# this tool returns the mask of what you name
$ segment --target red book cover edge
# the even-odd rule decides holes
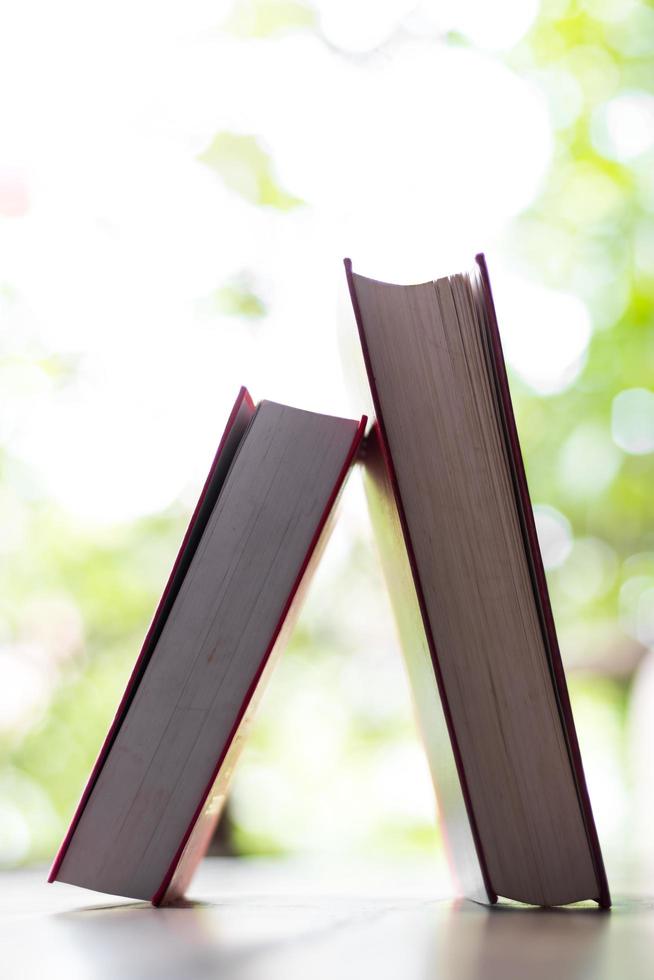
[[[530,563],[535,594],[538,600],[539,616],[551,667],[552,678],[560,709],[587,834],[600,890],[598,904],[603,908],[610,908],[611,902],[607,878],[587,787],[571,705],[550,602],[546,579],[512,404],[505,363],[486,261],[482,252],[475,257],[479,271],[490,331],[491,347],[504,419],[505,431],[512,459],[512,472],[527,555]]]
[[[228,738],[176,853],[158,889],[150,900],[155,907],[161,905],[195,824],[200,817],[232,741],[236,734],[284,623],[318,542],[344,484],[346,478],[359,449],[367,423],[367,416],[362,416],[354,436],[348,455],[339,474],[306,553],[299,571],[287,598],[268,646],[253,680],[239,709],[239,713]]]
[[[386,465],[404,538],[421,615],[453,752],[454,758],[484,884],[490,903],[497,903],[497,895],[493,890],[472,806],[465,772],[439,665],[438,656],[428,617],[425,600],[393,461],[390,452],[378,393],[354,282],[351,258],[346,258],[344,262],[349,290],[358,330],[378,428],[380,449]]]
[[[48,877],[48,882],[54,882],[80,818],[128,708],[133,694],[154,648],[153,640],[165,623],[164,611],[171,596],[177,573],[186,555],[187,548],[228,437],[233,427],[240,409],[244,402],[254,413],[255,405],[246,387],[241,387],[231,412],[201,493],[186,531],[170,574],[124,692],[111,725],[103,743],[81,797],[78,803],[65,836],[56,855]]]

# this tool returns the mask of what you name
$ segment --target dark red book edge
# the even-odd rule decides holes
[[[52,865],[47,882],[54,882],[78,823],[126,713],[158,639],[192,558],[213,505],[208,497],[217,495],[219,488],[214,486],[216,476],[227,442],[242,414],[244,427],[254,413],[255,405],[246,387],[241,387],[231,412],[203,488],[188,526],[172,569],[115,715],[63,840]]]
[[[498,897],[492,887],[472,805],[465,772],[444,686],[435,644],[429,621],[423,590],[393,461],[390,453],[383,416],[354,282],[351,258],[344,261],[349,291],[356,321],[373,403],[375,412],[381,452],[385,462],[402,530],[426,637],[443,709],[463,797],[485,889],[490,903],[496,903]]]
[[[239,713],[210,778],[172,861],[158,889],[150,900],[156,907],[162,904],[171,881],[195,825],[202,813],[206,802],[215,782],[226,755],[243,719],[248,706],[255,692],[264,669],[272,652],[321,536],[342,489],[347,475],[357,455],[367,425],[367,416],[362,416],[354,436],[348,455],[338,476],[292,587],[289,593],[274,631],[256,674],[239,709]]]
[[[586,782],[564,669],[560,652],[533,512],[511,399],[505,363],[485,256],[481,253],[474,257],[478,267],[488,322],[492,355],[505,428],[505,435],[512,459],[512,476],[532,579],[555,692],[557,697],[590,848],[600,890],[598,902],[601,908],[610,908],[611,902],[607,878]]]

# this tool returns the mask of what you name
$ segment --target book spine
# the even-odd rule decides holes
[[[495,376],[497,381],[506,439],[511,458],[515,493],[541,626],[551,669],[553,682],[560,710],[570,758],[599,887],[598,904],[605,909],[611,906],[609,888],[583,767],[573,714],[553,617],[547,584],[512,404],[505,363],[487,266],[484,255],[480,253],[475,257],[480,291],[488,328]]]
[[[67,831],[53,862],[47,882],[55,881],[67,850],[88,800],[109,752],[170,611],[201,536],[215,500],[210,499],[217,495],[229,465],[255,411],[255,406],[249,393],[245,387],[241,387],[234,404],[206,480],[181,544],[170,574],[115,715],[74,813]]]

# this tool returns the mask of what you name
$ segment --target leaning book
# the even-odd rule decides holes
[[[396,618],[419,723],[429,759],[453,870],[463,894],[488,903],[501,898],[550,907],[590,899],[608,908],[610,896],[581,759],[520,450],[486,264],[480,254],[472,272],[408,286],[390,284],[355,274],[348,259],[346,270],[375,416],[364,459],[369,507]]]
[[[362,438],[365,423],[313,413],[263,400],[257,407],[244,388],[238,396],[199,501],[120,705],[48,878],[107,893],[152,901],[156,905],[180,899],[209,843],[254,710],[275,661],[287,637],[312,570],[329,531],[331,515]]]

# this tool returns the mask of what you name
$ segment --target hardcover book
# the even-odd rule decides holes
[[[419,724],[427,752],[455,877],[466,896],[493,903],[499,897],[548,907],[590,899],[608,908],[610,897],[571,710],[517,434],[486,263],[479,254],[473,272],[410,286],[383,283],[354,273],[349,259],[344,261],[375,413],[374,425],[366,447],[366,484],[371,514],[403,648]]]
[[[148,900],[157,905],[181,898],[210,840],[254,709],[290,630],[306,585],[329,530],[330,517],[361,440],[366,423],[325,416],[266,401],[255,406],[247,390],[241,389],[167,584],[113,722],[48,878],[108,893]]]

